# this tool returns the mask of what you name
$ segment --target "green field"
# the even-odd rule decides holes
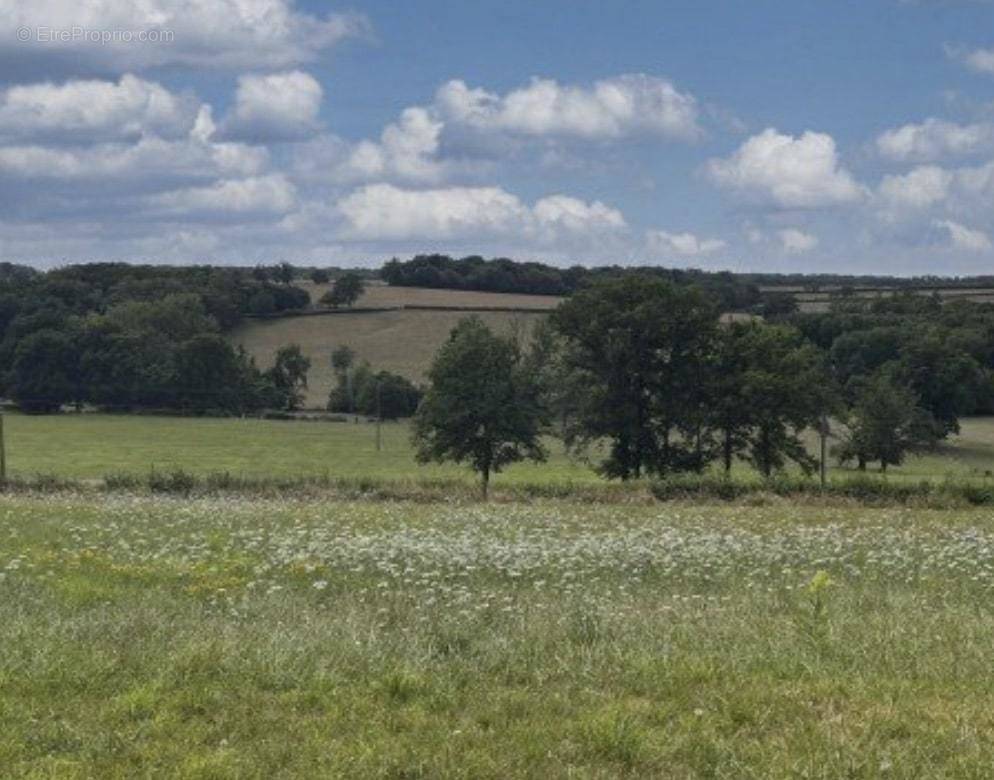
[[[79,479],[95,479],[118,473],[144,474],[153,469],[160,471],[180,469],[198,474],[226,471],[239,476],[263,477],[328,476],[410,479],[448,477],[471,479],[467,469],[452,464],[419,466],[414,460],[408,422],[383,423],[380,452],[376,448],[376,427],[375,423],[286,421],[87,414],[45,416],[5,415],[8,465],[11,476],[54,475]],[[546,464],[517,464],[495,478],[495,484],[519,481],[570,482],[599,480],[586,464],[569,461],[558,442],[549,441],[551,457]]]
[[[0,496],[0,763],[3,778],[402,778],[612,777],[737,778],[984,778],[994,763],[994,522],[990,512],[718,505],[476,505],[270,501]]]
[[[455,478],[472,479],[465,468],[449,464],[424,466],[415,464],[407,422],[385,423],[382,428],[382,450],[376,451],[376,427],[373,423],[284,421],[85,414],[46,416],[6,415],[8,465],[12,476],[54,475],[82,479],[97,479],[116,473],[144,474],[153,469],[161,471],[180,469],[199,474],[223,472],[252,477],[293,476],[370,477],[382,479]],[[964,419],[961,435],[954,437],[933,453],[909,458],[903,466],[888,470],[888,480],[988,480],[994,468],[994,418]],[[558,441],[549,441],[550,460],[542,464],[517,464],[495,478],[495,485],[525,482],[563,484],[601,481],[587,464],[569,459]],[[848,476],[854,472],[831,463],[831,476]],[[743,463],[738,470],[743,479],[753,474]],[[812,436],[808,444],[814,452],[817,443]]]

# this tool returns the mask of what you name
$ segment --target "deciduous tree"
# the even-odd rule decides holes
[[[429,385],[415,419],[414,440],[419,462],[450,461],[469,464],[480,477],[482,496],[486,499],[491,475],[512,463],[526,459],[541,461],[547,456],[540,439],[545,417],[534,375],[524,369],[521,350],[514,340],[493,334],[479,318],[473,317],[461,321],[437,354],[429,372]]]

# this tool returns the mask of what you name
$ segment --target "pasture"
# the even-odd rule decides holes
[[[717,505],[478,505],[280,501],[10,495],[0,497],[0,761],[5,778],[540,777],[986,777],[994,760],[994,682],[989,672],[994,646],[994,523],[989,512]]]
[[[271,367],[278,348],[287,344],[297,344],[311,361],[305,403],[308,408],[324,409],[335,380],[330,361],[331,352],[337,347],[346,345],[355,350],[361,360],[368,360],[376,370],[389,370],[421,383],[438,349],[461,319],[474,312],[496,332],[506,333],[514,329],[527,331],[543,314],[524,312],[410,310],[365,311],[359,310],[333,314],[248,321],[233,332],[230,337],[233,343],[242,345],[254,357],[261,368]],[[458,291],[427,291],[457,295]],[[522,296],[496,296],[502,298],[516,298]]]
[[[112,474],[147,474],[150,470],[167,471],[179,469],[195,474],[222,472],[249,477],[329,476],[335,478],[369,477],[388,480],[451,479],[474,481],[467,468],[451,464],[419,466],[415,461],[407,421],[383,423],[380,452],[376,450],[376,425],[366,422],[283,421],[228,418],[194,418],[96,414],[66,414],[51,416],[6,415],[7,463],[13,476],[29,477],[40,474],[87,480],[99,479]],[[994,418],[969,418],[962,420],[962,432],[941,445],[935,452],[909,457],[902,466],[888,469],[887,480],[953,480],[990,481],[994,466]],[[603,482],[586,463],[569,458],[558,440],[548,441],[549,460],[543,464],[519,463],[495,477],[495,487],[524,483],[586,484]],[[829,472],[832,479],[850,477],[855,471],[837,467],[833,459]],[[756,479],[753,470],[741,463],[735,470],[741,479]],[[808,436],[809,450],[817,453],[817,438]]]
[[[373,279],[365,282],[364,292],[355,305],[354,309],[408,306],[440,306],[469,308],[478,307],[482,308],[497,307],[537,309],[554,309],[562,299],[558,296],[486,292],[482,291],[391,286],[382,281]],[[311,297],[312,304],[318,307],[321,296],[331,288],[331,284],[316,284],[308,280],[297,279],[293,283],[307,291]]]
[[[376,425],[365,422],[278,421],[255,419],[166,417],[85,413],[48,416],[6,415],[8,468],[13,476],[44,474],[86,480],[98,479],[111,474],[180,470],[198,474],[227,471],[235,475],[253,477],[329,476],[346,478],[367,477],[386,479],[451,478],[472,480],[467,469],[450,464],[421,466],[415,463],[408,421],[384,422],[381,431],[381,451],[376,450]],[[517,464],[496,477],[495,484],[511,481],[573,482],[600,480],[585,464],[569,461],[559,444],[550,440],[550,459],[546,464]]]

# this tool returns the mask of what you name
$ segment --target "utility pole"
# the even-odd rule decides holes
[[[2,410],[0,410],[0,485],[6,484],[7,475],[4,431],[4,416]]]
[[[378,453],[381,449],[381,426],[382,422],[381,401],[381,382],[377,378],[376,387],[377,421],[376,424],[376,450]]]
[[[826,444],[828,433],[828,420],[826,415],[822,415],[820,427],[820,479],[822,490],[826,487],[827,478],[826,451]]]

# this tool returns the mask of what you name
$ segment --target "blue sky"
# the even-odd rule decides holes
[[[41,266],[104,259],[167,262],[377,264],[387,257],[425,251],[496,254],[561,263],[637,263],[739,270],[962,274],[994,272],[994,3],[981,0],[890,0],[786,2],[369,2],[344,5],[288,0],[154,0],[141,4],[110,0],[0,1],[0,257]]]

